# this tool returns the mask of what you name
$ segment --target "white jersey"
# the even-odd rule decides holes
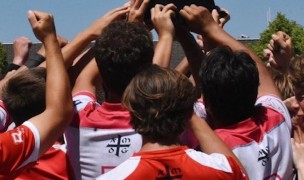
[[[215,133],[230,147],[241,162],[249,175],[249,179],[270,179],[287,180],[293,178],[293,169],[292,152],[290,140],[291,134],[291,119],[287,109],[283,102],[279,99],[273,96],[262,96],[256,101],[257,111],[253,117],[233,125],[221,128],[215,130]],[[205,110],[203,104],[197,102],[195,109]],[[199,112],[199,114],[207,114],[204,112]]]
[[[68,154],[74,169],[77,179],[93,179],[105,173],[114,168],[127,159],[132,156],[134,152],[138,152],[142,145],[142,137],[132,129],[130,123],[130,116],[129,112],[122,108],[121,104],[115,104],[104,102],[101,106],[97,103],[94,96],[89,93],[80,93],[73,97],[74,103],[76,109],[73,122],[66,130],[65,135],[68,147]]]

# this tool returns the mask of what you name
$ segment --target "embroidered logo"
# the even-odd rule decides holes
[[[110,148],[109,149],[108,152],[110,153],[114,153],[115,151],[115,155],[119,157],[119,154],[122,153],[123,153],[123,154],[128,152],[131,141],[131,139],[129,138],[123,137],[119,135],[118,134],[118,138],[113,138],[106,147]]]
[[[180,168],[170,168],[169,166],[165,166],[165,171],[161,169],[158,170],[158,177],[157,175],[156,180],[166,180],[181,179],[182,177],[182,172]]]
[[[258,161],[261,161],[263,166],[265,166],[268,160],[270,159],[269,154],[269,148],[267,145],[265,149],[261,149],[259,152],[258,159]]]

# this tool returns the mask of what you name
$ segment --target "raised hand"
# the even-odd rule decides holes
[[[31,9],[28,13],[28,18],[31,25],[34,33],[37,38],[44,43],[46,39],[44,39],[50,36],[48,35],[56,36],[56,32],[53,18],[52,14],[42,12],[38,11],[31,11]]]
[[[291,39],[289,35],[284,32],[280,31],[276,32],[278,33],[273,34],[271,39],[268,45],[267,44],[267,49],[264,49],[264,56],[269,59],[268,60],[268,66],[272,68],[274,68],[282,72],[286,72],[290,61],[293,56],[292,40]]]
[[[29,38],[25,37],[18,37],[20,38],[16,38],[13,43],[14,51],[14,56],[13,63],[20,66],[24,64],[24,62],[28,59],[29,53],[30,48],[32,44],[32,42]]]
[[[100,18],[94,21],[86,30],[86,32],[90,34],[91,38],[91,40],[94,40],[98,38],[101,34],[104,28],[113,21],[121,19],[125,19],[127,14],[129,11],[129,7],[128,5],[124,5],[124,6],[117,8],[114,9],[110,11],[106,14]]]
[[[131,22],[143,23],[144,18],[144,14],[147,9],[149,2],[149,0],[131,0],[130,3],[130,11],[128,15],[128,21]]]
[[[175,15],[174,10],[176,10],[176,6],[173,4],[169,4],[165,6],[163,5],[158,4],[153,8],[151,10],[151,19],[157,32],[160,38],[161,37],[165,35],[172,36],[174,37],[175,31],[172,19]]]
[[[219,9],[214,9],[211,14],[212,14],[212,16],[215,21],[216,22],[223,28],[226,23],[230,20],[230,15],[228,10],[224,8],[217,8]],[[225,15],[226,16],[222,16],[219,14],[224,13]]]
[[[214,20],[208,9],[205,9],[207,8],[200,6],[193,5],[189,6],[186,6],[182,9],[180,11],[181,16],[185,19],[189,29],[193,32],[200,34],[204,33],[204,30],[205,32],[207,28],[211,28],[213,26],[211,25],[218,26],[218,25]]]

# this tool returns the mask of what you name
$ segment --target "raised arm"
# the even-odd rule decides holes
[[[156,46],[154,55],[153,59],[153,63],[158,65],[162,67],[169,67],[172,53],[172,47],[175,34],[175,31],[172,19],[175,15],[174,11],[176,8],[173,4],[169,4],[165,6],[157,4],[154,8],[151,9],[151,18],[159,38],[158,42]]]
[[[252,58],[256,62],[259,73],[260,83],[258,94],[258,96],[269,94],[275,95],[279,97],[281,96],[271,77],[264,63],[260,59],[260,58],[244,45],[236,40],[222,29],[213,19],[210,13],[206,8],[193,5],[189,6],[185,6],[180,12],[186,21],[188,26],[192,31],[202,35],[204,39],[208,41],[212,47],[216,47],[222,45],[226,45],[230,47],[234,51],[244,51],[248,53]]]
[[[10,78],[18,71],[20,71],[20,67],[28,60],[29,52],[32,42],[29,38],[25,37],[20,37],[15,39],[13,44],[14,50],[14,57],[12,63],[9,64],[7,68],[4,72],[3,75],[5,75],[3,79],[0,82],[0,99],[3,99],[2,95],[2,91],[3,87]]]
[[[79,92],[85,91],[89,92],[93,94],[96,94],[96,88],[102,84],[100,75],[96,62],[94,58],[94,52],[92,48],[85,53],[79,61],[89,61],[88,63],[80,73],[77,77],[75,84],[73,88],[72,94],[74,95],[78,93]]]
[[[199,77],[198,73],[201,65],[202,60],[204,59],[205,55],[201,48],[191,33],[183,27],[178,27],[180,28],[176,28],[176,35],[178,40],[182,46],[189,64],[188,64],[190,68],[191,74],[192,75],[196,86],[198,87],[202,86],[200,84]]]
[[[29,11],[28,16],[31,25],[36,36],[43,44],[45,48],[46,56],[47,73],[46,86],[46,108],[44,112],[28,120],[33,123],[38,130],[40,137],[40,142],[39,157],[51,147],[51,146],[62,134],[66,126],[70,123],[72,116],[72,111],[73,107],[72,103],[71,92],[68,76],[64,65],[63,58],[56,36],[56,32],[52,14],[49,14],[37,11]]]
[[[274,34],[273,34],[271,39],[268,44],[266,49],[264,49],[264,55],[268,60],[267,66],[272,69],[273,69],[277,70],[283,74],[287,74],[288,72],[288,68],[291,58],[292,60],[293,54],[293,49],[292,40],[290,36],[284,32],[280,31],[279,31]]]
[[[100,18],[96,20],[88,27],[83,31],[78,34],[75,38],[62,49],[62,51],[66,67],[70,67],[73,63],[74,59],[85,49],[90,42],[97,39],[101,34],[104,28],[110,23],[116,20],[125,18],[127,13],[129,12],[129,7],[127,6],[123,6],[112,10]]]

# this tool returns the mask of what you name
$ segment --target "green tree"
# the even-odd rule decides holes
[[[304,53],[304,30],[302,26],[293,21],[286,18],[285,15],[279,12],[274,20],[270,23],[269,24],[266,30],[260,34],[260,39],[258,43],[254,44],[249,44],[248,46],[253,49],[252,50],[256,52],[259,57],[263,59],[263,49],[265,49],[271,38],[271,35],[277,32],[278,31],[283,31],[287,33],[287,34],[291,36],[294,49],[294,53],[299,55]]]
[[[0,71],[1,73],[4,69],[5,67],[6,69],[7,63],[7,59],[6,61],[7,57],[7,53],[3,45],[0,43]]]

